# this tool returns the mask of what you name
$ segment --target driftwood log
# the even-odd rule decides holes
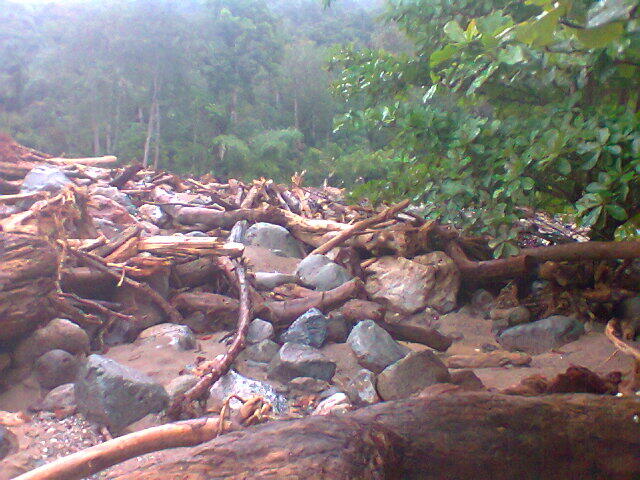
[[[138,465],[122,466],[106,477],[110,480],[146,480],[162,478],[189,480],[242,479],[411,479],[501,480],[606,479],[611,480],[640,478],[640,424],[636,418],[640,413],[640,403],[637,399],[583,394],[523,397],[486,393],[455,393],[431,398],[418,398],[380,404],[345,415],[326,417],[311,417],[300,420],[275,422],[230,433],[199,446],[148,460],[142,470]]]
[[[41,237],[23,234],[0,233],[0,342],[10,341],[30,332],[51,318],[54,314],[53,303],[58,266],[58,254],[51,244]]]

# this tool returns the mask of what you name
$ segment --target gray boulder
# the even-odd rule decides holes
[[[115,187],[107,187],[101,186],[93,189],[92,192],[93,195],[99,195],[104,196],[113,200],[123,206],[131,214],[136,214],[136,208],[131,199],[131,197],[117,188]],[[159,209],[161,207],[153,206]]]
[[[37,330],[19,344],[14,351],[14,361],[19,366],[30,364],[47,352],[56,349],[63,350],[72,354],[88,353],[90,350],[90,341],[86,332],[80,327],[71,321],[64,319],[53,319],[45,326]]]
[[[519,350],[531,354],[538,354],[561,346],[578,339],[585,332],[582,323],[573,318],[560,315],[555,315],[550,317],[530,323],[509,328],[503,331],[497,338],[498,343],[504,348],[508,350]]]
[[[312,308],[296,319],[286,331],[282,333],[280,339],[282,343],[292,342],[319,348],[325,341],[327,337],[327,327],[329,320],[321,311],[316,308]]]
[[[217,405],[221,405],[228,397],[234,394],[239,396],[244,399],[248,399],[255,396],[260,396],[270,403],[275,414],[280,415],[287,413],[288,410],[287,399],[267,383],[245,377],[232,370],[217,381],[210,389],[210,400]],[[232,409],[236,409],[240,408],[241,404],[238,400],[232,399],[229,404]]]
[[[106,425],[112,432],[119,432],[127,426],[150,413],[158,412],[165,408],[169,398],[164,388],[146,375],[132,368],[124,366],[113,360],[99,355],[90,355],[75,384],[75,392],[78,410],[86,416]]]
[[[337,287],[352,279],[352,277],[345,268],[333,262],[324,255],[309,255],[301,261],[296,270],[296,274],[302,284],[308,287],[321,291],[327,291]]]
[[[181,351],[192,350],[196,348],[197,344],[196,338],[189,326],[169,323],[163,323],[147,328],[140,333],[136,341],[137,344],[153,344],[158,348],[163,348],[167,347]]]
[[[57,349],[48,352],[38,358],[35,364],[35,375],[40,385],[46,389],[51,389],[63,384],[75,381],[78,371],[79,366],[78,361],[74,356],[63,350]]]
[[[402,359],[389,366],[378,375],[377,384],[377,390],[381,398],[386,401],[406,398],[435,383],[450,383],[450,375],[446,366],[429,349],[418,352],[412,352]]]
[[[325,356],[315,348],[309,346],[296,343],[285,343],[280,349],[277,354],[272,360],[269,367],[269,378],[283,382],[287,382],[297,377],[310,377],[330,381],[335,373],[336,368],[336,364]]]
[[[157,226],[162,226],[167,222],[169,217],[167,215],[158,205],[144,204],[138,208],[139,214],[141,218]]]
[[[286,228],[278,225],[263,222],[259,222],[251,226],[247,230],[243,243],[250,245],[266,248],[282,256],[287,257],[301,258],[305,255],[301,244],[292,236]]]
[[[242,220],[237,222],[233,227],[230,232],[228,237],[228,241],[230,242],[245,243],[246,234],[248,226],[248,222],[246,220]]]
[[[264,340],[271,340],[274,336],[274,330],[273,325],[269,322],[265,321],[261,319],[255,319],[249,324],[246,340],[248,344],[254,344],[262,342]]]
[[[18,450],[18,440],[16,435],[9,429],[4,426],[0,425],[0,459],[2,459]]]
[[[358,323],[351,331],[347,339],[347,342],[358,359],[359,364],[375,373],[379,373],[389,365],[401,359],[408,353],[409,350],[399,344],[383,329],[372,320],[365,320]]]
[[[269,363],[278,352],[280,348],[278,344],[271,340],[265,339],[256,344],[250,345],[240,354],[245,358],[260,363]]]
[[[20,193],[31,193],[41,191],[48,191],[56,194],[66,186],[72,184],[72,182],[61,169],[53,166],[45,165],[40,165],[33,168],[25,177],[21,186]]]

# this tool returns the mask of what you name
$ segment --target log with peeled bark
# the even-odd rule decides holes
[[[199,446],[166,455],[157,454],[152,458],[139,458],[131,465],[121,465],[105,477],[109,480],[147,480],[161,478],[179,478],[185,480],[298,478],[303,479],[373,479],[540,480],[589,479],[626,480],[640,477],[640,424],[637,420],[640,408],[638,400],[600,395],[578,394],[523,397],[486,393],[452,393],[429,398],[417,398],[379,404],[343,415],[317,416],[298,420],[274,422],[230,433]]]
[[[244,245],[236,242],[227,242],[215,237],[184,237],[172,235],[168,236],[154,236],[142,238],[138,241],[138,250],[161,254],[182,254],[227,256],[233,258],[240,256],[244,250]]]

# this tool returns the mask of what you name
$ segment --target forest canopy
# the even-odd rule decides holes
[[[529,0],[524,2],[503,0],[346,0],[323,3],[319,0],[234,0],[186,1],[117,0],[33,7],[0,0],[0,126],[22,142],[56,154],[116,153],[124,162],[138,161],[179,172],[245,178],[268,176],[282,181],[297,171],[307,170],[307,182],[346,186],[355,194],[376,201],[410,197],[425,216],[452,222],[475,233],[493,235],[496,256],[514,253],[518,219],[532,208],[574,216],[599,239],[636,237],[640,226],[640,148],[639,107],[640,29],[637,0]]]

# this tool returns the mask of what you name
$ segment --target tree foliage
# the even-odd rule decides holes
[[[334,56],[333,68],[341,73],[334,90],[354,106],[340,120],[337,128],[364,128],[386,132],[390,139],[386,165],[392,169],[388,181],[373,183],[364,193],[395,197],[410,195],[426,205],[430,215],[460,224],[474,231],[494,235],[497,255],[513,253],[519,207],[532,207],[577,214],[582,224],[593,228],[594,237],[634,235],[640,222],[640,130],[638,113],[640,81],[640,24],[636,18],[637,0],[530,0],[524,3],[505,0],[391,0],[385,18],[398,24],[411,40],[414,52],[398,56],[381,50],[350,48]]]

